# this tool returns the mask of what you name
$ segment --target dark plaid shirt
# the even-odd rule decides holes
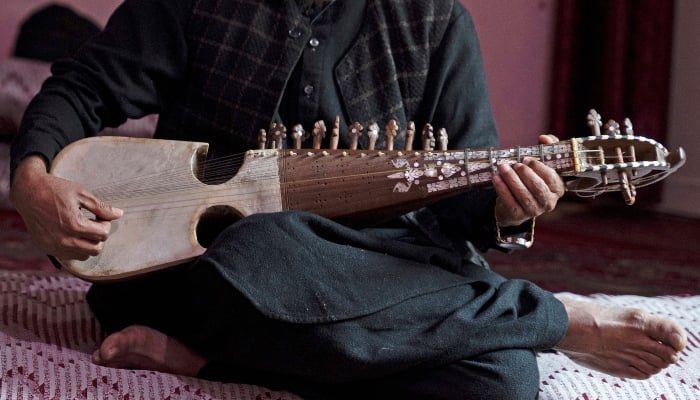
[[[255,146],[259,129],[268,127],[273,120],[284,118],[287,125],[304,122],[308,130],[313,120],[324,119],[329,126],[337,114],[341,119],[341,147],[350,122],[385,124],[392,117],[403,127],[411,120],[419,127],[426,123],[446,128],[453,148],[497,146],[497,137],[488,99],[476,34],[470,16],[457,0],[336,0],[325,11],[307,16],[296,1],[222,0],[127,0],[115,13],[102,34],[86,45],[74,58],[53,64],[54,76],[47,81],[41,94],[31,103],[12,151],[13,167],[28,154],[40,153],[49,161],[68,143],[125,120],[153,113],[161,114],[155,137],[209,142],[212,156],[240,152]],[[492,226],[493,192],[488,190],[477,190],[434,209],[444,227],[483,246],[493,243]],[[403,131],[396,140],[397,148],[403,144]]]

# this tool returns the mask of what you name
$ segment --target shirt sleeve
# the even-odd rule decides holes
[[[127,118],[137,118],[158,112],[168,97],[169,90],[183,77],[186,66],[187,49],[184,31],[190,9],[189,0],[126,0],[115,11],[102,32],[83,45],[73,57],[55,62],[52,66],[52,74],[44,83],[39,93],[30,103],[26,110],[17,136],[13,142],[11,150],[11,163],[12,175],[21,160],[32,154],[42,155],[49,164],[58,152],[69,143],[94,134],[107,127],[115,127],[125,122]]]

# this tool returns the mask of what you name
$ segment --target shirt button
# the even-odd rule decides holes
[[[320,43],[318,39],[316,38],[311,38],[309,41],[309,46],[315,49],[316,48],[318,47]]]
[[[313,85],[306,85],[303,90],[306,95],[310,95],[314,92],[314,88],[315,89]]]
[[[299,38],[302,34],[302,30],[296,27],[291,29],[288,32],[289,37],[295,39]]]

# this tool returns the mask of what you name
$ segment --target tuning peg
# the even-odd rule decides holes
[[[398,133],[398,124],[394,119],[390,119],[386,126],[385,125],[386,150],[389,151],[393,150],[394,140]]]
[[[355,122],[350,125],[348,134],[350,139],[350,150],[356,150],[358,146],[359,140],[362,134],[363,126],[359,122]]]
[[[259,130],[258,139],[258,149],[262,150],[265,149],[267,140],[267,135],[265,129],[261,129]]]
[[[627,171],[621,170],[619,173],[620,190],[622,194],[624,200],[627,205],[631,205],[635,203],[636,197],[636,189],[634,185],[630,181]]]
[[[612,135],[619,135],[621,134],[620,127],[619,123],[611,119],[606,123],[604,127],[603,127],[607,134]]]
[[[338,148],[339,134],[339,116],[336,116],[334,122],[333,127],[331,133],[329,148],[334,150]]]
[[[370,150],[374,150],[375,148],[376,142],[379,136],[379,127],[377,123],[372,123],[369,127],[367,132],[368,138],[368,149]]]
[[[637,161],[636,156],[636,151],[634,145],[630,145],[629,147],[628,145],[628,161],[631,162],[635,162]],[[637,169],[632,169],[631,172],[632,172],[632,176],[635,177],[639,174],[638,173]],[[631,123],[630,125],[630,131],[631,129]]]
[[[445,128],[440,128],[438,131],[438,140],[439,146],[441,151],[446,151],[447,149],[448,141],[448,137],[447,132]]]
[[[424,125],[422,133],[423,151],[430,151],[434,149],[435,139],[433,133],[433,126],[428,123]]]
[[[284,147],[284,142],[286,138],[286,128],[282,123],[272,122],[270,129],[271,138],[270,136],[271,143],[270,144],[270,148],[274,148],[281,149]]]
[[[407,125],[406,133],[405,138],[405,145],[404,150],[407,151],[411,151],[413,148],[413,141],[415,137],[415,124],[413,121],[409,121]]]
[[[625,118],[623,124],[624,122],[625,131],[625,135],[630,135],[630,136],[634,135],[634,132],[631,120],[629,118]]]
[[[320,149],[322,142],[323,138],[325,138],[326,128],[325,123],[322,119],[314,123],[314,127],[312,132],[313,140],[313,149]]]
[[[600,114],[595,110],[591,109],[587,116],[587,123],[592,132],[596,136],[601,136],[601,132],[600,129],[602,125],[602,118]]]
[[[627,170],[622,169],[618,172],[620,187],[621,192],[626,203],[626,204],[631,205],[635,202],[636,194],[636,189],[634,185],[630,182],[630,178]],[[617,157],[617,161],[621,164],[625,162],[623,153],[621,147],[616,147],[615,149]],[[636,156],[632,155],[633,159]]]
[[[296,124],[292,129],[292,134],[291,132],[293,143],[294,149],[301,149],[301,144],[304,137],[305,132],[302,125],[300,124]]]

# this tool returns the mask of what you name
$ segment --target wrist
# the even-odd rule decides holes
[[[23,177],[32,176],[36,174],[44,174],[48,173],[48,164],[44,157],[36,154],[28,156],[21,161],[20,162],[15,170],[15,176],[19,176]]]
[[[42,156],[38,155],[30,155],[21,161],[13,172],[10,188],[10,192],[11,198],[14,192],[15,194],[22,186],[31,186],[32,182],[37,178],[48,174],[48,164]]]
[[[494,213],[496,240],[497,246],[507,249],[523,249],[531,247],[534,241],[535,217],[520,224],[515,226],[502,226],[499,222],[497,213]]]

